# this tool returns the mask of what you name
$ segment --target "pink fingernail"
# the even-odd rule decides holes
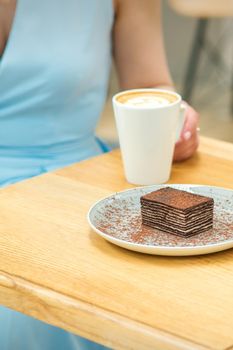
[[[184,135],[184,138],[187,142],[191,137],[191,132],[190,131],[186,131]]]

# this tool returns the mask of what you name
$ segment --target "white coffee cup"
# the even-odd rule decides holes
[[[117,94],[113,98],[113,105],[120,146],[122,155],[125,174],[127,181],[132,184],[143,185],[159,184],[167,182],[170,176],[173,155],[175,143],[178,139],[184,123],[184,118],[185,106],[182,102],[181,96],[177,93],[161,89],[135,89],[121,92]]]

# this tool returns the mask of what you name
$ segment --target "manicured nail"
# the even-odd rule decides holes
[[[186,131],[184,134],[184,138],[187,142],[191,137],[191,132],[190,131]]]

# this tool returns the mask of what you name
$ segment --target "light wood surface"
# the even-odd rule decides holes
[[[124,250],[105,241],[89,229],[86,218],[89,207],[97,200],[116,191],[132,187],[124,179],[119,150],[91,159],[61,170],[25,181],[1,190],[0,195],[0,301],[4,305],[116,349],[156,350],[185,349],[228,349],[233,346],[233,273],[233,250],[204,256],[175,258],[171,257],[151,256]],[[174,165],[170,183],[187,183],[206,184],[233,188],[233,144],[202,138],[199,152],[190,160]]]
[[[203,17],[207,18],[212,17],[228,17],[233,16],[233,0],[191,0],[169,0],[170,6],[178,13],[182,15],[193,17]]]

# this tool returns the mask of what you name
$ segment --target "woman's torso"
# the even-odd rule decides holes
[[[111,33],[113,17],[112,0],[106,0],[44,0],[38,1],[24,0],[18,0],[15,12],[13,6],[11,14],[5,22],[6,34],[7,39],[7,27],[10,30],[6,46],[2,45],[3,49],[0,66],[0,186],[13,182],[99,154],[102,150],[94,135],[96,123],[101,112],[106,95],[111,57]]]

